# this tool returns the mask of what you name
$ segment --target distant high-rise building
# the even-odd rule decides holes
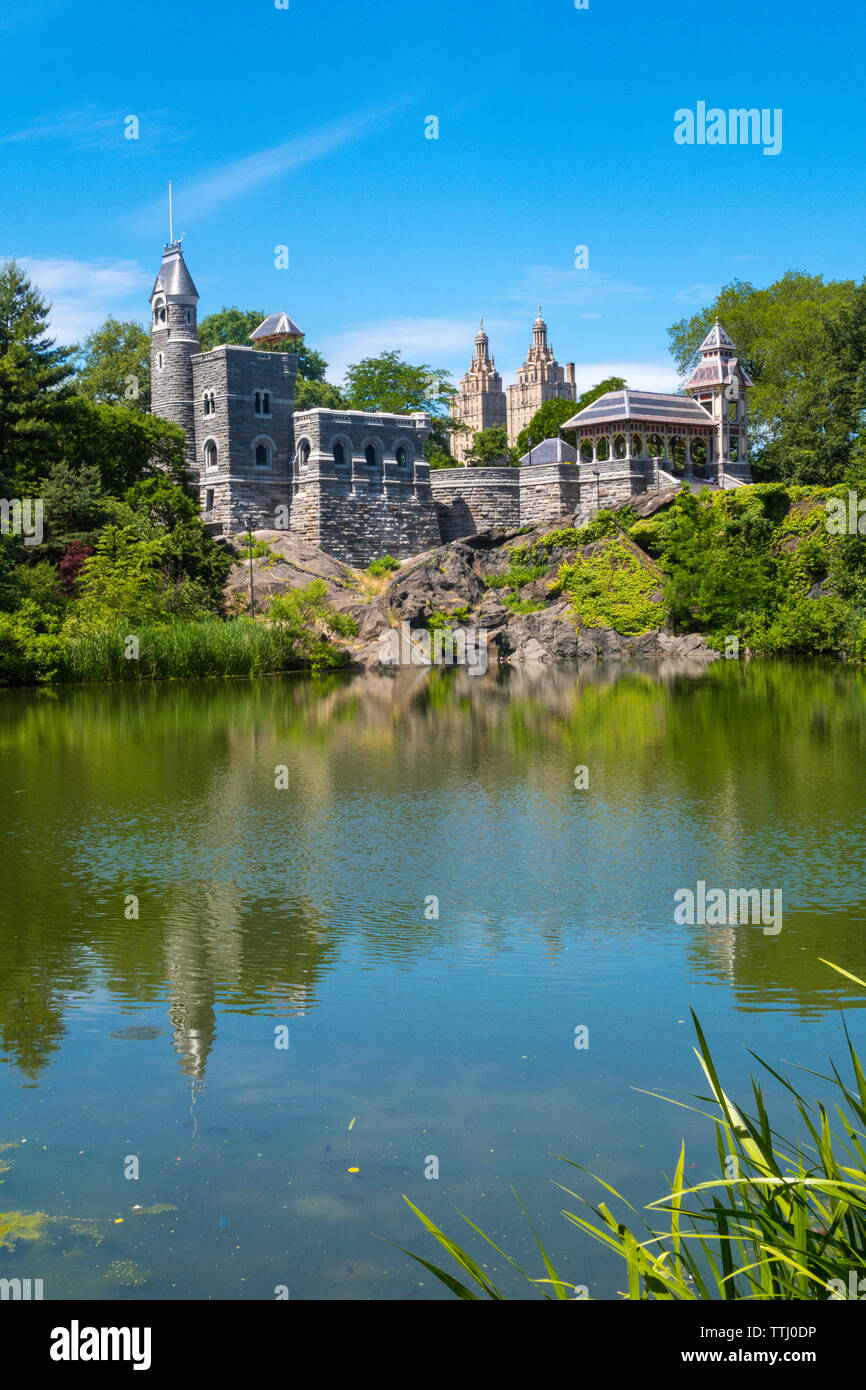
[[[475,351],[468,371],[461,381],[458,394],[452,399],[451,418],[461,420],[470,428],[465,432],[451,433],[451,451],[455,458],[461,463],[472,446],[474,433],[490,428],[507,426],[507,406],[501,378],[489,353],[489,339],[483,328],[483,317],[475,341]]]
[[[518,382],[507,389],[507,423],[509,444],[514,444],[518,436],[545,402],[553,399],[576,400],[576,392],[574,363],[568,362],[564,368],[557,363],[547,339],[547,327],[539,307],[526,360],[518,370]]]

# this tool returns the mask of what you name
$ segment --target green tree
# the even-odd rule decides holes
[[[518,466],[519,456],[516,449],[508,445],[506,426],[498,426],[474,433],[472,446],[465,456],[466,465],[472,467],[505,466]]]
[[[141,325],[133,321],[120,321],[110,315],[99,329],[87,336],[80,350],[74,384],[77,392],[95,402],[116,405],[125,405],[145,412],[149,411],[151,398],[150,335]]]
[[[295,404],[295,410],[299,412],[319,407],[327,409],[339,409],[344,408],[345,402],[340,388],[328,382],[321,380],[308,380],[299,376],[296,383]]]
[[[63,453],[73,470],[95,465],[99,470],[103,492],[118,498],[136,481],[165,471],[180,486],[186,486],[185,439],[182,429],[172,422],[119,405],[98,404],[77,396],[66,404],[62,434]]]
[[[555,438],[561,433],[566,442],[576,448],[576,432],[560,430],[562,424],[606,392],[621,389],[626,385],[624,378],[610,377],[587,390],[575,401],[571,401],[555,398],[544,403],[532,418],[527,426],[518,434],[515,447],[519,458],[529,452],[530,440],[534,446],[546,439]]]
[[[0,487],[7,496],[35,490],[50,461],[57,456],[57,428],[70,387],[72,349],[56,347],[46,328],[50,308],[16,261],[0,263]]]
[[[220,344],[232,344],[250,347],[249,336],[265,319],[265,312],[258,310],[242,311],[235,307],[225,307],[201,320],[198,326],[198,336],[202,351],[207,351]],[[307,381],[324,381],[328,364],[318,352],[308,347],[303,340],[296,344],[259,344],[258,351],[290,351],[299,355],[298,376]]]
[[[46,542],[55,550],[64,549],[70,540],[92,532],[100,526],[105,518],[105,498],[100,470],[96,464],[84,463],[73,469],[65,458],[52,463],[41,489],[45,512]]]
[[[375,357],[369,357],[346,367],[344,391],[348,408],[361,411],[407,414],[424,411],[434,416],[446,416],[455,392],[446,370],[431,368],[428,364],[413,365],[404,361],[399,350],[387,350]]]
[[[855,403],[851,383],[863,364],[863,346],[856,327],[855,282],[828,280],[791,270],[764,290],[737,280],[723,288],[714,302],[697,314],[673,325],[669,331],[672,352],[680,372],[687,373],[698,360],[700,344],[717,316],[736,344],[738,357],[755,385],[747,394],[750,419],[750,452],[755,479],[830,485],[840,480],[848,468],[856,432]]]

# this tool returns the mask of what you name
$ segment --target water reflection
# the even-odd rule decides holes
[[[283,1021],[316,1011],[326,980],[339,971],[410,971],[423,959],[493,959],[529,939],[539,942],[551,972],[572,944],[617,947],[649,970],[681,957],[694,979],[711,979],[745,1012],[775,1008],[808,1016],[860,1000],[815,962],[820,955],[866,971],[862,864],[863,673],[835,667],[737,666],[723,662],[707,671],[492,672],[482,681],[460,672],[410,671],[395,678],[283,679],[0,694],[1,835],[4,871],[0,944],[0,1028],[4,1057],[32,1082],[57,1058],[76,1003],[103,990],[120,1013],[161,1011],[183,1075],[200,1084],[219,1045],[220,1020],[231,1013]],[[715,877],[720,882],[784,887],[786,928],[772,942],[752,927],[674,928],[671,901],[676,887]],[[572,786],[576,763],[591,769],[587,792]],[[429,894],[439,897],[439,920],[424,918]],[[279,766],[290,769],[287,792],[274,786]],[[599,975],[598,988],[622,988]]]

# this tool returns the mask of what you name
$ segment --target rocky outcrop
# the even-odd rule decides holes
[[[524,668],[580,663],[623,663],[678,666],[694,671],[719,658],[698,634],[679,636],[661,630],[627,637],[609,628],[585,628],[575,621],[570,599],[549,589],[562,564],[595,554],[606,542],[597,542],[579,549],[566,543],[538,549],[535,544],[552,529],[524,530],[490,531],[449,543],[404,562],[392,576],[375,581],[288,532],[258,531],[255,539],[266,542],[270,553],[253,561],[256,611],[264,611],[271,596],[323,579],[333,608],[354,618],[358,626],[357,639],[345,641],[349,664],[377,672],[393,671],[403,664],[423,665],[435,633],[443,628],[483,637],[486,667],[502,663]],[[525,546],[544,573],[530,577],[518,588],[503,586],[502,579],[525,577],[515,571],[512,549]],[[229,601],[241,609],[249,592],[248,561],[242,558],[232,571],[227,584]],[[657,565],[630,540],[627,548],[659,579]],[[647,513],[666,503],[662,493]]]

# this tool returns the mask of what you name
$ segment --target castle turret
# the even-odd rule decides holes
[[[726,474],[746,483],[752,480],[748,451],[748,415],[746,393],[754,384],[737,357],[735,345],[717,319],[700,346],[701,358],[685,385],[685,393],[698,401],[712,417],[716,429],[710,443],[709,461],[711,474],[717,474],[721,482]]]
[[[180,425],[186,432],[186,458],[194,483],[198,482],[199,464],[196,457],[194,389],[191,357],[201,351],[197,333],[197,313],[198,293],[183,259],[180,241],[165,245],[162,262],[150,300],[152,315],[152,337],[151,360],[152,370],[151,405],[152,413]]]

